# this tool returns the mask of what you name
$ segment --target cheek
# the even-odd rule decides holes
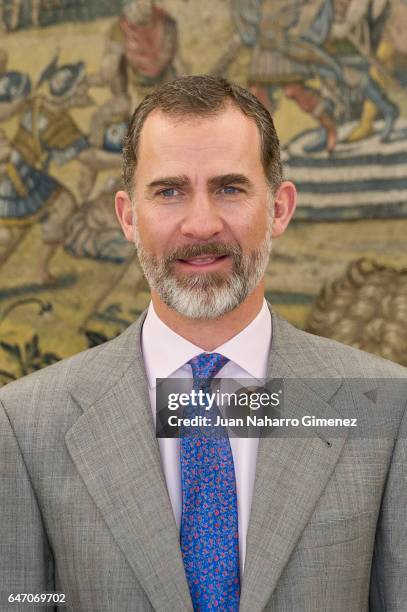
[[[262,223],[257,222],[256,224],[251,224],[246,230],[244,236],[245,242],[253,246],[255,246],[259,241],[263,239],[264,235],[266,229],[265,222],[260,222]]]
[[[235,215],[235,219],[231,221],[230,226],[235,237],[243,248],[249,249],[256,248],[259,243],[264,239],[269,221],[267,214],[258,213],[255,215],[243,215],[245,214]]]
[[[171,238],[174,234],[173,224],[169,219],[153,218],[149,215],[148,217],[141,212],[137,217],[137,225],[140,239],[144,247],[155,254],[158,255],[164,252],[173,246],[171,243]]]

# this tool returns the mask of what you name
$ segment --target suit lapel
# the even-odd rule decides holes
[[[105,372],[107,379],[112,371],[119,375],[113,385],[99,379],[100,384],[111,387],[88,406],[66,435],[67,447],[78,470],[91,495],[155,610],[192,610],[192,606],[180,551],[178,533],[162,470],[159,449],[157,442],[140,346],[140,334],[145,312],[139,320],[117,339],[111,342],[110,352],[107,346],[94,361],[95,372]],[[89,384],[96,391],[98,384],[98,377],[93,382],[87,381],[88,386],[79,384],[74,398],[83,407],[89,403]],[[121,354],[122,362],[117,359]]]
[[[283,417],[298,418],[301,426],[291,435],[281,428],[274,428],[272,437],[260,439],[259,444],[256,473],[247,539],[247,549],[242,587],[240,610],[254,612],[263,610],[277,585],[280,576],[298,540],[307,524],[340,456],[346,437],[329,437],[320,430],[301,427],[302,415],[314,415],[318,417],[339,417],[338,413],[327,403],[343,382],[336,371],[330,370],[313,351],[307,338],[273,313],[273,339],[267,378],[284,378],[284,396]],[[323,380],[303,380],[315,376],[316,371]]]
[[[155,610],[193,610],[179,546],[179,536],[165,483],[152,415],[140,342],[142,325],[146,311],[123,334],[100,349],[77,382],[74,398],[84,412],[66,434],[66,444],[79,473]],[[270,438],[260,439],[252,505],[247,540],[247,549],[240,610],[253,612],[263,610],[273,591],[294,547],[307,523],[339,458],[345,438],[326,438],[326,434],[316,430],[303,429],[304,436],[287,437],[279,430]],[[337,372],[322,362],[306,337],[284,320],[273,313],[273,339],[268,368],[268,378],[314,378],[317,371],[320,378],[331,379],[322,386],[308,381],[286,386],[284,394],[284,416],[300,418],[304,414],[328,417],[338,415],[327,402],[343,383]]]

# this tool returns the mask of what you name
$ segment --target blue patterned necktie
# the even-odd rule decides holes
[[[238,523],[236,484],[232,451],[225,429],[221,435],[213,435],[204,432],[198,427],[180,428],[180,454],[182,489],[182,512],[180,541],[185,570],[195,611],[217,610],[235,612],[239,610],[240,585]],[[193,387],[195,391],[211,392],[211,382],[218,372],[229,360],[218,353],[203,353],[187,362],[192,366],[193,380]],[[210,415],[212,419],[216,418],[211,408]],[[194,414],[189,410],[189,416]]]

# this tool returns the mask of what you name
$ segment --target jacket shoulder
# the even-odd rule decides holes
[[[83,351],[5,385],[0,390],[0,402],[5,408],[11,419],[15,416],[27,422],[34,421],[37,416],[61,418],[74,410],[75,403],[72,398],[80,390],[84,390],[87,398],[90,403],[105,393],[121,375],[131,362],[134,357],[131,353],[134,340],[134,326],[130,326],[119,336],[102,344]],[[76,406],[75,413],[80,409]]]
[[[339,370],[342,376],[349,377],[360,377],[407,378],[407,368],[380,356],[373,354],[352,346],[346,345],[335,340],[315,335],[305,331],[297,330],[302,336],[304,340],[326,363],[330,363]]]
[[[344,378],[407,378],[407,368],[382,357],[367,352],[355,347],[349,346],[335,340],[313,334],[297,328],[272,309],[272,327],[273,331],[272,344],[277,352],[292,366],[295,371],[304,373],[304,377],[326,378],[338,376]]]
[[[97,356],[102,349],[104,345],[101,345],[85,350],[70,357],[61,360],[40,370],[33,372],[7,384],[0,389],[0,400],[6,400],[24,395],[26,393],[32,393],[39,389],[42,391],[55,387],[60,387],[62,383],[68,386],[70,382],[73,382],[76,374],[82,371],[82,368],[88,366]]]

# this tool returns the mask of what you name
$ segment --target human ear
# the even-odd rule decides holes
[[[296,208],[297,198],[297,192],[294,184],[289,181],[283,181],[277,190],[274,196],[274,216],[272,228],[272,237],[277,237],[283,234],[294,214]]]
[[[130,242],[134,242],[134,222],[133,205],[131,199],[129,195],[126,191],[117,191],[115,198],[115,206],[116,214],[122,229],[124,235],[126,239]]]

